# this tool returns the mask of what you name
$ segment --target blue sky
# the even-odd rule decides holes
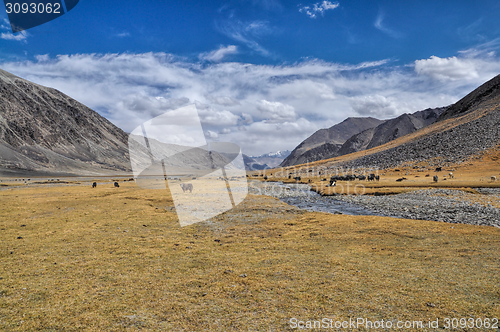
[[[291,149],[319,128],[331,126],[349,116],[369,116],[387,118],[429,107],[443,106],[454,102],[480,84],[500,73],[498,50],[500,46],[500,2],[446,1],[289,1],[267,0],[229,1],[102,1],[82,0],[73,10],[59,18],[38,27],[14,35],[10,32],[5,12],[0,15],[0,67],[35,82],[57,88],[99,112],[126,131],[167,110],[193,103],[197,105],[208,137],[212,139],[237,142],[247,154],[257,154],[282,149]]]

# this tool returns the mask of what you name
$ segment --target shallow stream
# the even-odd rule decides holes
[[[272,196],[277,198],[286,203],[308,211],[312,211],[325,212],[335,214],[362,215],[369,215],[384,216],[379,213],[370,210],[362,206],[338,200],[331,196],[322,196],[315,192],[310,190],[310,186],[306,184],[284,184],[281,182],[261,182],[253,181],[249,183],[250,193]]]

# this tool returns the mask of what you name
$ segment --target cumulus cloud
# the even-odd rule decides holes
[[[38,62],[43,62],[48,61],[50,60],[50,56],[47,54],[43,54],[45,55],[36,55],[35,58]]]
[[[292,121],[296,119],[297,115],[293,107],[279,102],[273,102],[265,100],[261,100],[257,102],[257,109],[261,111],[264,118],[269,122],[274,122],[281,123],[287,121]]]
[[[479,77],[475,62],[468,59],[460,59],[455,56],[447,58],[441,58],[436,56],[432,56],[428,59],[424,59],[415,61],[415,69],[418,74],[422,75],[426,75],[435,79],[444,81],[449,80],[455,80],[475,78]]]
[[[206,131],[205,132],[205,137],[208,139],[215,140],[219,138],[219,135],[215,132],[208,130]]]
[[[397,114],[406,113],[408,110],[406,106],[402,107],[395,100],[391,98],[387,98],[381,95],[370,95],[366,96],[356,97],[351,99],[351,105],[353,110],[358,114],[364,116],[368,116],[378,118],[385,118],[392,117]]]
[[[203,123],[210,125],[221,126],[226,126],[235,125],[238,123],[239,117],[227,110],[219,111],[211,109],[206,110],[200,110],[199,113],[201,119]]]
[[[225,46],[227,47],[222,46],[218,49],[207,53],[203,53],[199,55],[200,60],[203,60],[213,62],[219,62],[221,61],[228,56],[232,54],[237,54],[238,50],[237,46],[231,45]]]
[[[386,61],[348,65],[312,60],[294,64],[272,65],[258,65],[230,62],[202,64],[188,61],[170,54],[160,53],[128,54],[93,54],[63,55],[52,58],[46,55],[39,55],[34,61],[4,62],[0,64],[1,68],[36,83],[55,88],[99,112],[125,131],[129,131],[163,112],[190,104],[195,104],[199,112],[204,132],[210,131],[224,136],[224,140],[238,144],[246,154],[257,155],[275,150],[292,149],[316,130],[332,126],[350,116],[371,116],[386,118],[431,107],[445,106],[455,102],[476,87],[500,72],[500,62],[496,56],[468,57],[459,54],[456,60],[472,62],[478,77],[473,79],[453,79],[441,80],[433,74],[446,67],[435,66],[434,71],[430,71],[427,60],[421,62],[427,71],[415,63],[404,66],[388,66]]]
[[[312,5],[312,7],[310,6],[304,6],[300,8],[299,7],[299,12],[303,12],[307,14],[310,18],[316,18],[317,14],[321,14],[323,16],[326,11],[328,10],[332,10],[340,6],[338,2],[322,1],[324,2],[319,2]]]

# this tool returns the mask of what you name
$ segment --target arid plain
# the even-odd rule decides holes
[[[98,187],[91,189],[92,179],[73,178],[63,183],[20,185],[2,178],[0,230],[1,245],[0,294],[0,329],[8,331],[120,331],[125,330],[164,331],[235,330],[268,331],[289,329],[291,317],[306,320],[363,318],[375,320],[422,320],[469,317],[491,318],[500,316],[500,228],[370,216],[352,216],[303,211],[268,196],[250,195],[238,207],[211,220],[180,228],[169,191],[144,190],[128,179],[119,179],[120,187],[115,189],[111,178],[96,179]],[[428,186],[457,183],[458,187],[474,188],[488,183],[486,176],[499,169],[479,169],[472,163],[456,169],[456,178]],[[415,178],[416,173],[406,177],[412,180],[401,184],[405,190],[412,190],[411,184],[421,187],[429,178]],[[380,184],[396,183],[388,169]]]

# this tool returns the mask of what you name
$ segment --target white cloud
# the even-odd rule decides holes
[[[243,112],[239,121],[240,126],[241,125],[246,125],[254,123],[253,118],[250,114],[244,113]]]
[[[281,123],[287,121],[292,121],[296,119],[297,115],[293,107],[279,102],[273,102],[265,100],[261,100],[257,102],[257,109],[262,112],[262,116],[269,122],[276,123]]]
[[[351,105],[354,111],[358,114],[364,116],[368,116],[378,118],[384,118],[393,117],[394,115],[403,113],[410,112],[407,107],[400,107],[397,102],[392,98],[387,98],[381,95],[370,95],[366,96],[355,97],[351,99]]]
[[[425,75],[443,81],[448,80],[472,79],[480,77],[477,71],[475,62],[468,59],[460,59],[456,57],[442,58],[436,56],[432,56],[428,59],[424,59],[415,61],[415,69],[418,74]]]
[[[43,54],[45,55],[36,55],[35,58],[38,62],[45,62],[50,60],[50,56],[47,54]]]
[[[229,55],[235,54],[239,53],[238,52],[237,46],[231,45],[225,46],[227,47],[222,46],[218,49],[207,53],[203,53],[199,55],[199,59],[213,62],[219,62],[221,61]]]
[[[236,99],[226,96],[218,96],[206,95],[206,98],[213,104],[224,106],[233,106],[240,105],[240,103]]]
[[[187,105],[190,101],[187,97],[177,98],[173,98],[167,99],[161,96],[155,97],[149,96],[142,94],[133,94],[126,96],[126,98],[120,102],[125,109],[136,112],[139,112],[143,114],[148,114],[152,117],[157,116],[168,110],[174,110]]]
[[[312,5],[312,7],[310,6],[304,6],[300,8],[299,7],[299,12],[303,12],[307,14],[310,18],[316,18],[318,13],[319,14],[324,15],[324,12],[328,10],[332,10],[340,6],[338,2],[322,1],[324,2],[319,2]]]
[[[233,19],[217,24],[217,29],[228,37],[245,45],[249,48],[267,57],[272,56],[272,54],[258,43],[257,39],[261,38],[266,35],[274,33],[274,29],[270,27],[267,21],[260,21],[244,22],[237,20],[231,20]]]
[[[123,33],[119,33],[115,35],[120,38],[129,37],[130,35],[130,33],[128,32],[121,32]]]
[[[0,34],[0,38],[5,40],[9,40],[22,41],[26,42],[28,35],[25,31],[21,31],[20,33],[14,34],[10,32],[4,32]]]
[[[381,11],[380,11],[374,23],[374,27],[390,36],[394,38],[402,38],[403,34],[399,32],[389,28],[382,24],[385,17],[385,14]]]
[[[467,58],[482,58],[495,57],[500,47],[500,38],[496,38],[496,39],[486,42],[480,44],[468,49],[464,50],[458,52],[460,56]]]
[[[204,124],[212,125],[217,126],[229,126],[238,124],[239,117],[231,112],[226,110],[218,111],[211,109],[206,110],[200,110],[199,113],[201,119]]]
[[[449,105],[500,72],[500,60],[489,51],[477,57],[468,51],[468,57],[457,55],[458,63],[472,63],[477,76],[462,73],[462,79],[454,79],[452,61],[437,62],[433,58],[403,66],[388,66],[386,61],[348,65],[313,60],[300,63],[283,65],[258,65],[230,62],[211,64],[192,63],[169,54],[159,53],[131,54],[96,54],[63,55],[53,58],[43,55],[38,56],[36,61],[2,62],[0,68],[39,84],[55,88],[99,112],[124,130],[129,131],[163,112],[190,104],[195,104],[202,120],[204,131],[211,131],[240,146],[245,154],[258,155],[269,151],[292,149],[316,130],[332,126],[350,116],[371,116],[385,118],[433,107]]]
[[[219,137],[219,135],[215,132],[208,130],[205,133],[205,137],[208,139],[218,139]]]

